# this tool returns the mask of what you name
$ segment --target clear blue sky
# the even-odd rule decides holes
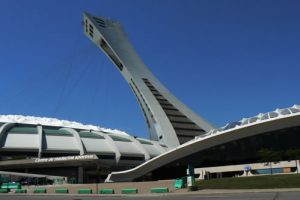
[[[222,126],[228,122],[239,120],[243,117],[250,117],[259,113],[300,104],[300,0],[264,0],[260,1],[252,0],[245,1],[235,0],[129,0],[62,1],[1,0],[0,13],[1,34],[0,41],[0,67],[1,71],[0,86],[1,95],[0,102],[0,114],[15,114],[52,117],[124,130],[133,135],[148,137],[143,115],[133,94],[125,81],[113,64],[84,36],[81,23],[83,11],[87,11],[95,15],[105,16],[119,20],[124,26],[132,43],[144,61],[158,78],[182,101],[200,115],[217,126]]]

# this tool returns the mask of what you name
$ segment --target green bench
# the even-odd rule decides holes
[[[47,193],[47,192],[46,188],[37,188],[32,192],[35,193]]]
[[[114,189],[101,189],[100,191],[99,189],[99,194],[114,194],[114,192],[115,194]]]
[[[68,193],[69,193],[69,192],[68,188],[56,188],[55,191],[55,193],[66,193],[64,194]]]
[[[27,193],[27,190],[25,189],[17,189],[16,188],[15,193]]]
[[[165,187],[161,188],[153,188],[151,189],[151,193],[168,193],[169,192],[169,188],[168,187]]]
[[[78,194],[92,194],[93,193],[92,189],[78,189]]]
[[[9,190],[5,188],[6,189],[2,189],[1,187],[0,192],[1,193],[8,193],[9,191]]]
[[[126,189],[122,189],[122,194],[137,194],[138,193],[138,189],[134,188],[124,188]]]
[[[21,189],[21,184],[19,183],[14,183],[10,182],[8,183],[4,183],[1,185],[1,189],[10,189],[8,190],[13,189]]]

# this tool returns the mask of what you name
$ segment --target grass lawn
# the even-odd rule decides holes
[[[272,175],[260,176],[250,177],[228,178],[215,179],[207,180],[200,180],[196,182],[196,184],[199,188],[200,189],[256,189],[279,188],[300,188],[300,174],[295,174],[291,175]]]

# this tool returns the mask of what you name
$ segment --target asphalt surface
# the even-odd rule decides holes
[[[59,195],[29,195],[31,194],[23,195],[16,195],[8,194],[10,195],[1,194],[0,197],[1,200],[61,200],[94,200],[98,199],[105,200],[131,200],[144,199],[148,200],[152,199],[163,200],[183,200],[181,199],[190,200],[249,200],[300,200],[300,191],[292,192],[280,192],[252,192],[238,193],[216,194],[201,194],[197,193],[185,194],[180,194],[176,195],[172,194],[158,194],[138,195],[134,195],[120,196],[116,195],[112,196],[93,196]]]

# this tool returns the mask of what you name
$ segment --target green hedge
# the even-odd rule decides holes
[[[294,174],[290,175],[275,175],[255,176],[249,177],[227,178],[214,179],[206,180],[200,180],[196,182],[196,186],[198,186],[200,190],[201,189],[257,189],[280,188],[300,188],[300,175],[297,175]]]

